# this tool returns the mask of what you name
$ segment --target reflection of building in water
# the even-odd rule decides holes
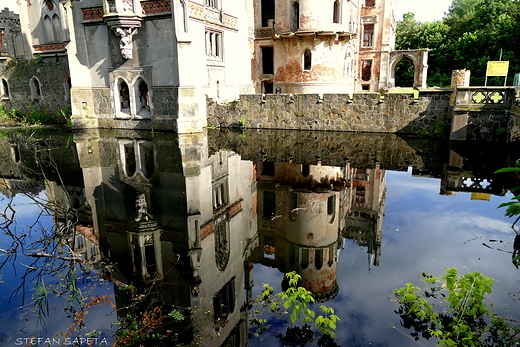
[[[500,168],[502,164],[495,165],[495,168],[488,168],[482,167],[483,160],[469,161],[463,148],[450,148],[448,163],[444,165],[444,169],[442,173],[440,195],[456,195],[457,192],[467,192],[471,193],[471,199],[490,201],[490,194],[504,196],[507,190],[506,186],[505,177],[500,175],[494,175],[493,172]],[[496,156],[500,156],[498,150]],[[503,163],[504,159],[499,162]]]
[[[356,244],[368,248],[369,265],[369,269],[373,266],[378,266],[381,252],[381,246],[383,219],[385,209],[386,193],[386,171],[381,168],[377,162],[374,169],[365,169],[351,168],[348,164],[346,170],[348,174],[348,178],[351,183],[351,201],[350,208],[345,217],[345,226],[341,233],[343,237],[353,240]]]
[[[56,234],[56,239],[59,249],[65,252],[71,252],[73,257],[78,258],[82,258],[90,267],[95,268],[101,267],[101,255],[99,247],[99,241],[92,225],[92,215],[90,207],[85,198],[85,191],[83,187],[63,185],[54,181],[46,181],[46,188],[47,198],[49,203],[48,208],[52,213]]]
[[[259,245],[254,251],[250,261],[279,268],[283,272],[297,271],[302,277],[302,285],[314,294],[318,300],[327,300],[335,296],[338,291],[336,279],[337,251],[339,231],[342,227],[342,216],[345,212],[347,197],[346,183],[343,170],[338,167],[330,167],[315,165],[287,163],[255,162],[255,170],[258,183],[258,219]]]
[[[132,283],[140,293],[157,287],[157,301],[176,308],[197,308],[193,318],[185,321],[194,328],[188,331],[192,339],[202,334],[202,346],[221,346],[224,342],[239,346],[247,343],[247,329],[241,308],[244,302],[244,273],[243,256],[257,229],[251,215],[254,190],[251,162],[241,162],[239,155],[223,150],[209,156],[205,136],[189,135],[173,138],[171,134],[145,134],[146,138],[134,132],[120,132],[117,137],[99,134],[77,135],[76,142],[85,180],[86,199],[91,203],[95,231],[99,240],[104,260],[112,264],[105,270],[106,276],[116,282],[116,304],[121,309],[130,303],[127,291],[118,288]],[[126,316],[124,308],[118,314]]]

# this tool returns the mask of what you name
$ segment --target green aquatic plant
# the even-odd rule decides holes
[[[337,322],[340,320],[333,309],[320,304],[320,309],[322,314],[318,315],[310,306],[315,300],[311,292],[303,287],[298,285],[301,280],[301,276],[295,272],[290,272],[285,275],[288,280],[289,287],[284,291],[273,295],[273,288],[268,284],[263,284],[263,291],[255,300],[257,307],[250,312],[252,316],[258,316],[263,313],[264,308],[268,308],[271,312],[281,314],[288,314],[292,324],[300,322],[302,326],[313,324],[321,334],[335,337],[335,330],[337,326]],[[257,326],[257,332],[266,330],[262,325],[266,325],[268,320],[259,320],[255,318],[255,323]]]
[[[459,276],[457,269],[447,269],[445,275],[436,277],[423,273],[424,289],[409,283],[393,292],[400,305],[399,309],[395,311],[401,318],[402,327],[415,330],[410,334],[417,340],[421,337],[428,339],[435,337],[438,341],[438,346],[514,346],[520,343],[518,336],[520,329],[518,325],[519,321],[498,316],[493,309],[493,305],[485,300],[485,296],[491,293],[494,280],[478,272],[474,272]]]

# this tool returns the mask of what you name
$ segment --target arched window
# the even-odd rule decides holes
[[[57,14],[54,14],[52,17],[52,22],[53,34],[55,41],[59,42],[62,41],[63,41],[62,35],[63,31],[61,25],[60,20]]]
[[[142,78],[138,78],[134,84],[133,89],[134,87],[135,94],[134,92],[135,98],[135,112],[137,116],[149,118],[150,114],[150,102],[149,89],[148,85]]]
[[[308,71],[310,71],[312,68],[312,55],[310,50],[308,49],[306,49],[303,56],[303,70]]]
[[[230,253],[230,235],[228,221],[223,218],[215,223],[215,231],[214,235],[215,239],[214,243],[215,253],[215,260],[217,267],[222,272],[226,267],[229,261]]]
[[[40,83],[36,77],[32,77],[30,83],[31,93],[33,100],[37,100],[41,99],[41,88]]]
[[[65,100],[70,101],[71,97],[70,96],[70,92],[72,87],[71,83],[71,79],[68,75],[65,79],[63,84],[64,88],[64,94]]]
[[[44,33],[43,35],[45,42],[55,42],[54,32],[53,25],[51,19],[49,15],[45,15],[43,20],[44,26],[43,24],[44,29]]]
[[[120,112],[130,114],[130,95],[128,86],[126,82],[122,80],[121,80],[118,85],[119,103],[119,110]]]
[[[341,5],[339,0],[335,0],[333,6],[333,23],[341,23]]]
[[[179,0],[179,4],[180,10],[178,16],[179,26],[178,24],[179,31],[182,31],[186,33],[188,32],[188,23],[187,8],[185,0]]]
[[[9,98],[9,87],[6,79],[2,78],[2,91],[1,89],[2,98]]]

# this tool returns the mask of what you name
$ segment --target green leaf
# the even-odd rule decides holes
[[[506,167],[508,168],[503,168],[496,171],[493,173],[499,173],[516,172],[520,172],[520,167]]]

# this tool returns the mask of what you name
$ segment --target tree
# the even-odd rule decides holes
[[[428,85],[448,85],[451,78],[451,71],[455,69],[471,69],[471,85],[483,85],[488,61],[501,59],[510,61],[510,75],[508,85],[512,83],[513,72],[520,70],[520,49],[518,45],[512,44],[520,39],[520,4],[514,0],[453,0],[444,20],[431,23],[427,22],[422,23],[415,20],[413,14],[409,13],[403,16],[403,20],[397,23],[396,49],[410,49],[429,48],[429,72]],[[503,78],[487,80],[490,85],[496,84],[503,85]]]

